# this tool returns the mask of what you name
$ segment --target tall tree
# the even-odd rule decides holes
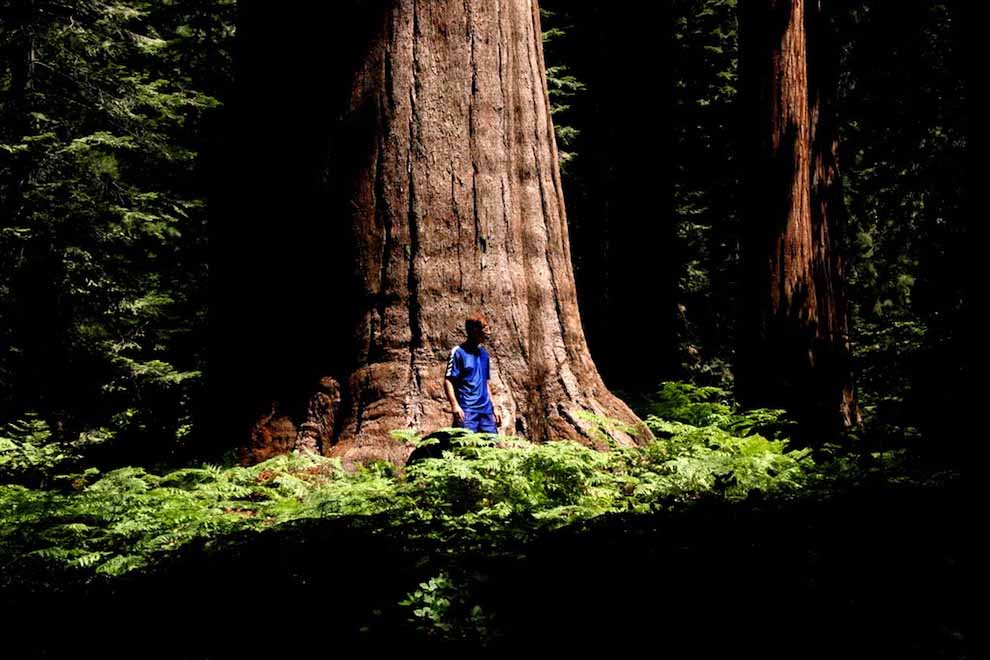
[[[745,162],[744,302],[737,368],[737,388],[740,400],[748,406],[780,406],[790,409],[800,421],[802,437],[812,441],[830,437],[856,417],[852,393],[845,302],[832,222],[843,212],[836,159],[836,127],[832,117],[835,79],[829,60],[827,35],[819,0],[751,0],[740,4],[742,146]],[[808,25],[812,30],[810,59]]]
[[[441,384],[449,349],[463,338],[463,318],[481,308],[491,325],[492,390],[506,430],[539,441],[568,437],[593,445],[601,444],[594,423],[582,418],[583,410],[637,426],[636,435],[615,431],[621,443],[648,439],[649,433],[628,407],[606,389],[588,352],[577,305],[556,146],[550,114],[537,3],[524,0],[426,2],[399,0],[387,3],[353,4],[345,63],[354,67],[334,80],[350,82],[330,138],[330,182],[334,187],[332,217],[319,219],[326,227],[325,257],[340,278],[333,300],[341,341],[324,339],[308,347],[310,363],[325,365],[325,372],[304,374],[324,387],[307,409],[266,415],[270,422],[298,425],[301,442],[316,443],[350,463],[376,458],[404,461],[409,451],[388,435],[395,428],[437,429],[452,424]]]

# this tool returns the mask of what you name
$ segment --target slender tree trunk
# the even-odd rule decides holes
[[[348,464],[381,458],[402,462],[411,450],[388,436],[392,429],[414,428],[425,432],[452,425],[443,390],[443,375],[449,350],[463,339],[463,319],[475,309],[484,312],[491,328],[492,389],[504,430],[538,441],[570,437],[596,447],[601,444],[594,425],[579,416],[583,410],[636,426],[636,435],[616,432],[620,443],[647,441],[650,433],[627,406],[606,389],[589,354],[578,313],[556,149],[549,111],[536,0],[393,0],[375,17],[334,144],[337,151],[333,173],[347,207],[349,254],[356,294],[347,306],[353,344],[314,349],[337,352],[335,377],[341,388],[340,408],[333,413],[333,433],[317,430],[328,425],[307,420],[305,444],[316,443]]]
[[[750,0],[740,3],[743,136],[746,188],[744,317],[740,333],[737,384],[739,398],[746,406],[780,406],[791,410],[799,420],[803,438],[813,441],[828,437],[853,420],[855,407],[850,376],[847,318],[833,223],[843,212],[835,154],[837,140],[834,113],[834,75],[817,0],[807,18],[814,31],[814,56],[809,59],[805,0]],[[809,60],[814,82],[814,91],[809,93]]]

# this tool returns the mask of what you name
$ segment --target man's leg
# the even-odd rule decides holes
[[[474,432],[478,432],[479,428],[479,415],[473,412],[465,411],[463,420],[459,426]]]
[[[498,431],[493,413],[478,413],[475,418],[476,420],[476,427],[478,432],[491,433],[497,433]]]

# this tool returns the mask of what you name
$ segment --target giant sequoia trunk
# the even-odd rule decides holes
[[[854,419],[855,404],[852,393],[845,298],[833,222],[843,213],[836,159],[836,126],[833,114],[835,75],[829,59],[827,32],[816,0],[807,18],[805,0],[749,0],[740,4],[743,141],[746,167],[745,296],[737,375],[738,398],[747,406],[784,406],[797,416],[804,439],[814,441],[830,437]],[[811,29],[813,51],[809,59],[806,18]],[[815,87],[809,93],[809,75]]]
[[[463,319],[474,310],[483,311],[491,327],[492,393],[506,432],[538,441],[569,437],[593,446],[601,442],[594,426],[580,416],[583,410],[637,426],[635,434],[616,432],[621,443],[645,441],[650,434],[629,408],[606,389],[589,355],[578,313],[556,149],[548,106],[538,10],[535,0],[397,1],[375,4],[355,32],[365,30],[350,78],[352,87],[331,139],[331,176],[342,211],[323,221],[345,229],[336,235],[344,246],[328,246],[328,274],[343,259],[351,279],[331,283],[337,291],[324,302],[340,312],[334,323],[352,331],[346,341],[327,340],[310,348],[313,362],[330,365],[307,411],[294,414],[301,444],[320,447],[350,464],[376,458],[403,461],[411,450],[390,437],[390,430],[412,428],[426,432],[452,424],[443,389],[443,373],[451,347],[463,340]],[[284,435],[285,419],[270,408],[255,434]]]
[[[396,0],[384,14],[355,80],[349,112],[350,144],[358,147],[349,198],[353,201],[354,261],[361,295],[356,306],[356,362],[346,375],[344,405],[335,428],[333,453],[351,461],[383,456],[403,460],[406,451],[387,436],[390,429],[410,427],[427,430],[450,425],[450,414],[442,392],[443,374],[450,348],[462,339],[463,318],[476,308],[485,312],[492,330],[493,393],[505,430],[539,441],[566,437],[596,443],[593,426],[579,417],[582,410],[636,424],[634,413],[606,390],[589,355],[578,314],[554,135],[550,121],[537,4],[532,1],[423,2]],[[640,425],[641,439],[649,433]]]

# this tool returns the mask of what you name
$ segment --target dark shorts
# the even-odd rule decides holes
[[[464,421],[459,426],[475,432],[494,433],[498,432],[496,427],[495,418],[493,413],[481,413],[464,411]]]

